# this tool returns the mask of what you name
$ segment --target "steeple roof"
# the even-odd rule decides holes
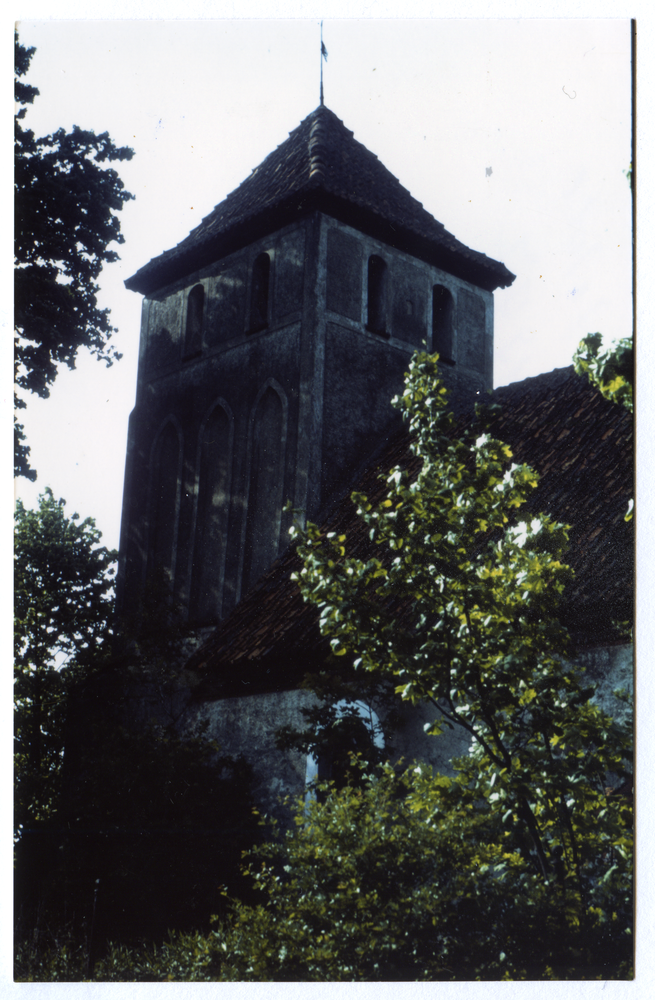
[[[124,283],[128,289],[147,294],[192,272],[314,210],[321,211],[488,290],[510,285],[515,276],[501,263],[463,245],[432,217],[368,149],[356,140],[340,119],[325,106],[319,106],[222,202],[180,244],[150,261]]]

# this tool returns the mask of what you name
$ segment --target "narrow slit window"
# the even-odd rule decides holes
[[[255,260],[253,265],[250,302],[250,317],[249,328],[250,332],[256,332],[267,327],[269,320],[268,312],[270,265],[270,256],[266,253],[262,253]]]
[[[202,284],[197,284],[190,290],[187,306],[187,316],[185,336],[185,356],[195,355],[202,350],[202,332],[205,292]]]
[[[384,260],[378,256],[372,255],[368,261],[368,280],[367,329],[372,332],[383,335],[387,334],[386,309],[386,280],[387,266]]]
[[[453,297],[449,290],[441,285],[435,285],[433,289],[432,338],[433,348],[439,355],[440,361],[453,365],[455,361],[454,352],[454,336],[453,327],[454,305]]]

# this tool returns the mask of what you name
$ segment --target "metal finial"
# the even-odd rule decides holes
[[[324,107],[323,73],[323,60],[327,61],[328,53],[323,41],[323,21],[321,21],[320,26],[321,36],[320,59],[320,105]]]

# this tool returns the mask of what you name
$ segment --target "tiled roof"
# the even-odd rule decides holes
[[[176,247],[156,257],[125,282],[127,288],[147,294],[203,266],[317,208],[488,290],[511,284],[515,277],[504,265],[460,243],[424,209],[371,152],[367,150],[329,109],[320,105],[268,157]]]
[[[540,473],[541,481],[529,504],[529,509],[542,511],[571,526],[568,559],[576,574],[568,589],[563,618],[582,647],[612,642],[617,636],[611,622],[632,617],[633,560],[631,526],[623,520],[633,491],[632,458],[632,417],[626,410],[605,400],[585,379],[576,376],[571,366],[495,390],[493,397],[503,407],[492,423],[493,434],[511,445],[515,462],[528,463]],[[270,569],[187,664],[205,678],[204,689],[217,695],[255,690],[293,687],[316,659],[327,657],[327,648],[319,633],[315,607],[305,603],[290,575],[300,564],[291,548]],[[377,474],[409,461],[408,436],[402,432],[355,486],[373,500],[382,499],[385,488]],[[371,544],[348,496],[343,499],[323,527],[347,534],[349,554],[363,555]]]

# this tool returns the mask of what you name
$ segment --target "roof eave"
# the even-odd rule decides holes
[[[510,286],[516,277],[503,264],[474,251],[469,251],[476,256],[472,260],[462,252],[448,248],[406,227],[400,226],[366,207],[355,204],[330,192],[321,186],[311,185],[266,209],[239,221],[219,234],[177,255],[164,254],[152,260],[124,282],[126,288],[147,296],[203,268],[317,209],[376,238],[488,291]]]

